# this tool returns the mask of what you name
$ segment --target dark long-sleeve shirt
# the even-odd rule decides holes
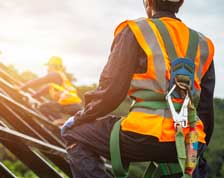
[[[134,35],[131,31],[129,27],[126,28],[116,36],[113,42],[109,59],[101,75],[100,79],[99,86],[97,90],[86,93],[85,98],[85,107],[84,112],[80,113],[76,115],[77,118],[84,121],[90,120],[94,120],[107,114],[113,111],[123,101],[127,94],[134,73],[142,73],[146,72],[147,66],[147,60],[146,55],[142,49],[139,45]],[[202,80],[201,85],[202,90],[200,98],[198,110],[198,114],[205,126],[206,138],[207,143],[209,142],[213,129],[214,122],[213,109],[213,96],[215,81],[214,64],[212,63],[208,71]],[[176,17],[169,14],[163,13],[154,15],[155,19],[156,18],[167,16],[171,17],[176,18]]]

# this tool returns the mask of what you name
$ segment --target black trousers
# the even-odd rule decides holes
[[[115,122],[121,118],[114,116],[107,116],[103,118],[103,119],[77,126],[67,130],[62,136],[65,142],[70,149],[68,149],[68,155],[72,172],[75,178],[113,178],[107,171],[106,173],[103,162],[100,157],[101,156],[105,157],[106,159],[110,160],[109,142],[110,138],[111,131]],[[163,143],[159,142],[157,138],[151,136],[147,136],[131,132],[127,132],[121,131],[120,136],[120,142],[122,162],[127,165],[131,162],[142,162],[146,161],[165,162],[170,162],[177,163],[177,156],[175,144],[174,142],[167,142]],[[180,173],[179,175],[166,176],[166,177],[179,178],[181,177]],[[71,145],[76,145],[72,148]]]

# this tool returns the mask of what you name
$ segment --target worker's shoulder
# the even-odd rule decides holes
[[[203,33],[199,31],[193,30],[195,31],[199,34],[199,38],[200,38],[207,41],[209,43],[213,44],[213,43],[210,37],[209,37]]]
[[[130,20],[126,20],[122,22],[116,27],[114,32],[114,36],[116,36],[121,32],[126,32],[124,31],[128,32],[131,31],[130,26],[132,26],[134,23],[143,21],[147,20],[147,18],[141,17],[141,18]]]
[[[202,41],[206,42],[208,46],[210,52],[214,54],[214,50],[215,50],[214,44],[211,38],[206,35],[205,36],[202,32],[198,32],[197,30],[197,32],[199,35],[199,40]]]

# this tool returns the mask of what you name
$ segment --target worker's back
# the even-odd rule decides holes
[[[171,72],[171,62],[170,55],[167,48],[167,42],[162,34],[162,31],[156,23],[154,19],[141,18],[133,21],[126,21],[120,24],[116,30],[114,35],[118,35],[127,25],[131,29],[138,43],[145,53],[147,57],[147,69],[145,73],[137,74],[134,75],[131,83],[131,87],[128,94],[135,100],[135,105],[133,105],[132,109],[127,118],[124,119],[122,123],[122,130],[135,132],[142,134],[156,136],[161,142],[171,141],[175,141],[175,129],[173,126],[173,122],[172,117],[168,108],[155,108],[153,102],[157,102],[159,98],[153,97],[149,97],[152,93],[165,95],[168,91],[170,86]],[[165,38],[170,38],[172,42],[168,46],[174,46],[174,50],[177,58],[189,58],[187,51],[192,48],[191,44],[192,38],[190,34],[190,30],[186,25],[176,18],[163,17],[159,19],[165,26],[165,30],[169,33],[165,34]],[[191,59],[195,66],[195,70],[193,79],[195,94],[199,99],[201,90],[200,84],[203,77],[212,62],[214,50],[211,41],[205,37],[200,33],[196,32],[199,37],[198,43],[196,42],[195,56]],[[199,141],[204,142],[205,135],[203,131],[203,125],[201,121],[197,121],[197,127],[199,134]],[[184,129],[185,136],[189,129]],[[145,92],[144,96],[139,93]],[[188,66],[185,67],[190,70]],[[163,103],[165,98],[163,97]]]

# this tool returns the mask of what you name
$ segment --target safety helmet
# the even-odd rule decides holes
[[[52,56],[49,60],[47,64],[45,65],[49,65],[48,66],[50,65],[57,66],[63,66],[62,58],[57,56]]]

